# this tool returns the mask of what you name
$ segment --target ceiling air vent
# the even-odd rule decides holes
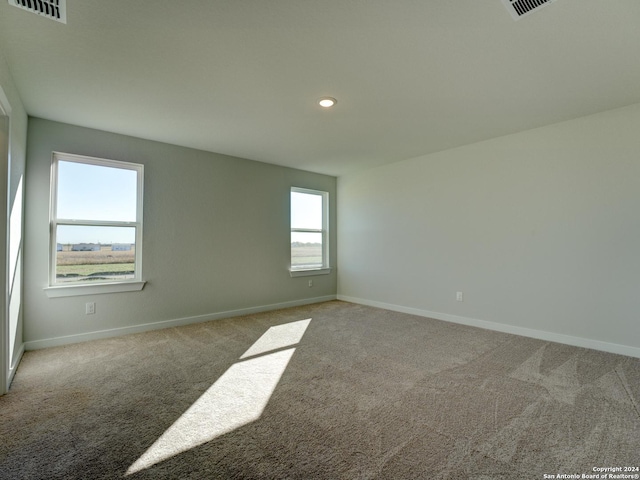
[[[502,0],[503,3],[509,11],[514,19],[517,20],[555,1],[556,0]]]
[[[17,7],[66,24],[66,0],[9,0],[9,4]]]

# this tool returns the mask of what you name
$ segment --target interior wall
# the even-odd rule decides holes
[[[336,296],[336,274],[291,278],[289,274],[290,249],[289,199],[291,186],[328,191],[331,199],[331,264],[336,264],[335,208],[336,178],[332,177],[186,148],[30,117],[26,185],[25,282],[24,333],[28,348],[81,340],[95,332],[126,333],[130,328],[158,322],[202,320],[221,313],[242,311],[258,307],[283,306],[331,298]],[[48,282],[50,165],[55,151],[144,164],[143,280],[147,282],[142,291],[48,299],[44,289]],[[85,315],[85,302],[96,302],[95,315]],[[311,277],[314,287],[307,287]]]
[[[1,50],[0,51],[0,86],[11,109],[8,128],[10,153],[8,158],[4,158],[2,166],[3,174],[0,189],[0,195],[7,199],[2,209],[6,208],[6,213],[3,217],[3,221],[6,225],[6,231],[3,227],[3,237],[6,233],[6,243],[2,249],[7,253],[5,270],[2,275],[2,290],[7,293],[2,303],[8,319],[9,379],[13,375],[23,351],[22,271],[23,205],[23,194],[28,118],[17,89]]]
[[[637,322],[640,309],[640,214],[640,104],[401,162],[338,178],[339,298],[403,309],[441,318],[576,343],[640,356],[640,329]],[[463,302],[455,301],[457,291],[463,292]]]

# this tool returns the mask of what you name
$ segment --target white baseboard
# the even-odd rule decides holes
[[[188,317],[130,326],[79,334],[25,342],[24,346],[25,350],[34,350],[93,340],[115,337],[129,334],[187,325],[257,313],[336,300],[336,295],[324,296],[247,308]]]
[[[449,314],[424,310],[342,295],[337,295],[338,300],[380,308],[424,317],[491,330],[574,346],[586,348],[633,357],[640,358],[640,348],[567,335],[482,320]]]

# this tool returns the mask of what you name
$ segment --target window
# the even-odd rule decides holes
[[[141,281],[143,165],[58,153],[54,153],[52,168],[51,213],[50,287],[133,283]],[[123,288],[109,291],[140,290],[141,288]],[[85,293],[102,293],[93,289]]]
[[[295,187],[291,187],[291,276],[310,275],[322,273],[329,273],[328,238],[328,192],[317,191]]]

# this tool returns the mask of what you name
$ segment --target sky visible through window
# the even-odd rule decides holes
[[[314,229],[321,230],[323,225],[322,206],[323,200],[321,195],[313,194],[309,194],[298,192],[291,192],[291,228]],[[308,241],[304,233],[295,231],[292,235],[292,241]],[[301,238],[294,238],[294,235]]]
[[[135,222],[136,218],[137,182],[137,172],[133,170],[59,160],[58,165],[57,219],[75,220]],[[65,244],[94,243],[92,244],[135,243],[135,227],[85,226],[59,225],[57,232],[57,243]],[[322,230],[322,195],[291,192],[291,228],[312,229]],[[321,235],[313,233],[292,232],[291,242],[312,243],[322,243]]]
[[[137,172],[133,170],[65,161],[60,160],[58,164],[58,184],[57,219],[76,220],[136,222],[137,191]],[[61,244],[95,243],[104,244],[135,242],[135,227],[85,226],[76,226],[58,225],[57,242]]]

